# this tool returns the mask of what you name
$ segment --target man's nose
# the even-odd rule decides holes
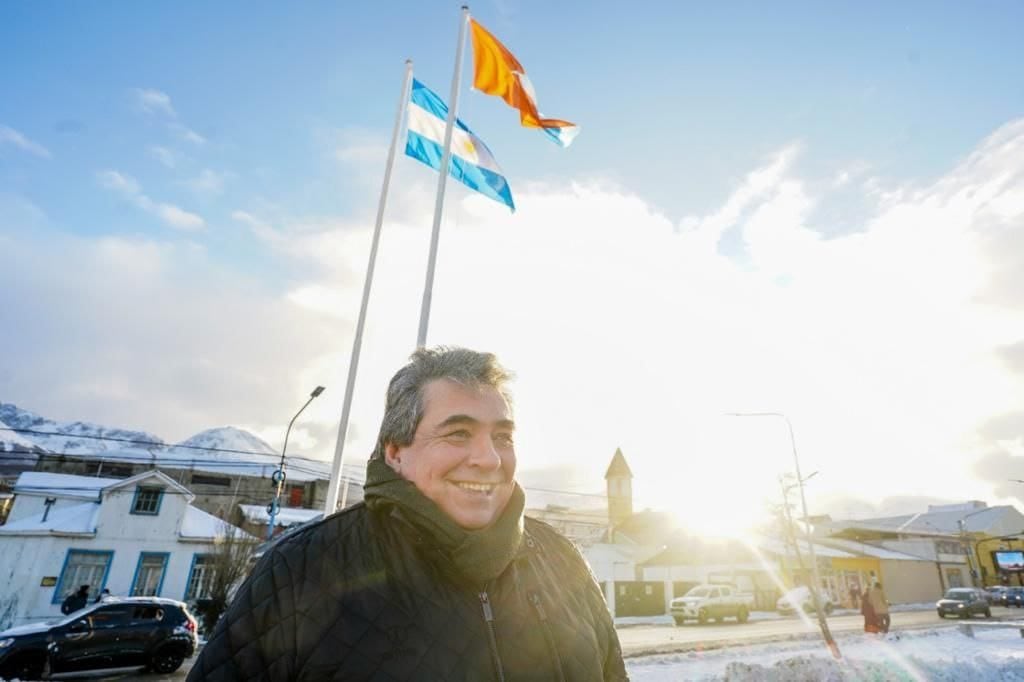
[[[489,434],[487,435],[481,435],[474,439],[472,445],[468,463],[472,466],[478,467],[485,470],[496,470],[500,468],[502,464],[502,458]]]

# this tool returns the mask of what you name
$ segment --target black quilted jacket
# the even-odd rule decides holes
[[[188,681],[211,680],[417,680],[498,681],[543,680],[590,681],[627,679],[616,633],[598,585],[579,552],[547,524],[527,518],[519,554],[498,578],[487,585],[465,585],[448,572],[427,538],[391,515],[385,519],[361,504],[330,517],[287,540],[263,557],[241,588],[190,672]]]

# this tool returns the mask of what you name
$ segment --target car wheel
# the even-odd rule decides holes
[[[941,619],[945,619],[946,617],[945,613],[941,611],[937,611],[938,615],[940,618]]]
[[[673,617],[676,626],[680,626],[684,625],[685,621],[685,619],[681,617],[675,616],[677,617]]]
[[[170,674],[177,670],[184,662],[184,656],[171,650],[163,650],[157,652],[154,656],[149,666],[150,671],[160,674]]]
[[[738,623],[744,623],[748,621],[749,617],[749,613],[746,608],[741,607],[738,612],[736,617]]]
[[[708,622],[708,614],[707,610],[702,608],[698,612],[698,621],[702,626]]]
[[[984,615],[987,619],[992,617],[991,609],[987,607],[984,611]]]
[[[0,676],[7,679],[36,680],[41,679],[45,665],[45,657],[27,654],[16,658],[0,672]]]

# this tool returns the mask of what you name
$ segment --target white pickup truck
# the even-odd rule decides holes
[[[693,587],[682,597],[674,598],[670,604],[670,611],[676,625],[681,625],[687,620],[697,620],[700,624],[733,616],[739,623],[747,622],[753,603],[753,595],[736,591],[732,586],[705,584]]]

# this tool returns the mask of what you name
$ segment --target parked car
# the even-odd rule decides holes
[[[1007,586],[999,585],[995,585],[984,589],[986,597],[990,605],[1006,605],[1006,593],[1009,588]]]
[[[790,590],[777,600],[776,611],[782,615],[791,615],[800,611],[811,613],[815,612],[814,602],[810,590],[807,586],[799,586]],[[827,593],[819,590],[818,595],[825,613],[830,615],[835,607],[835,603]]]
[[[117,598],[113,597],[79,610],[59,620],[18,626],[0,632],[0,678],[39,679],[45,673],[53,676],[108,675],[145,669],[162,674],[174,673],[194,652],[197,644],[196,621],[183,602],[155,597]]]
[[[1009,587],[1005,590],[1004,603],[1005,606],[1010,607],[1024,608],[1024,588],[1020,587]]]
[[[941,619],[949,615],[964,618],[974,615],[983,615],[991,618],[990,606],[983,591],[976,588],[952,588],[947,591],[943,597],[936,604],[937,612]]]
[[[704,584],[693,587],[682,597],[674,598],[670,603],[670,611],[676,625],[682,625],[687,619],[696,620],[701,624],[729,617],[735,618],[739,623],[747,622],[753,603],[753,595],[739,592],[729,585]]]

